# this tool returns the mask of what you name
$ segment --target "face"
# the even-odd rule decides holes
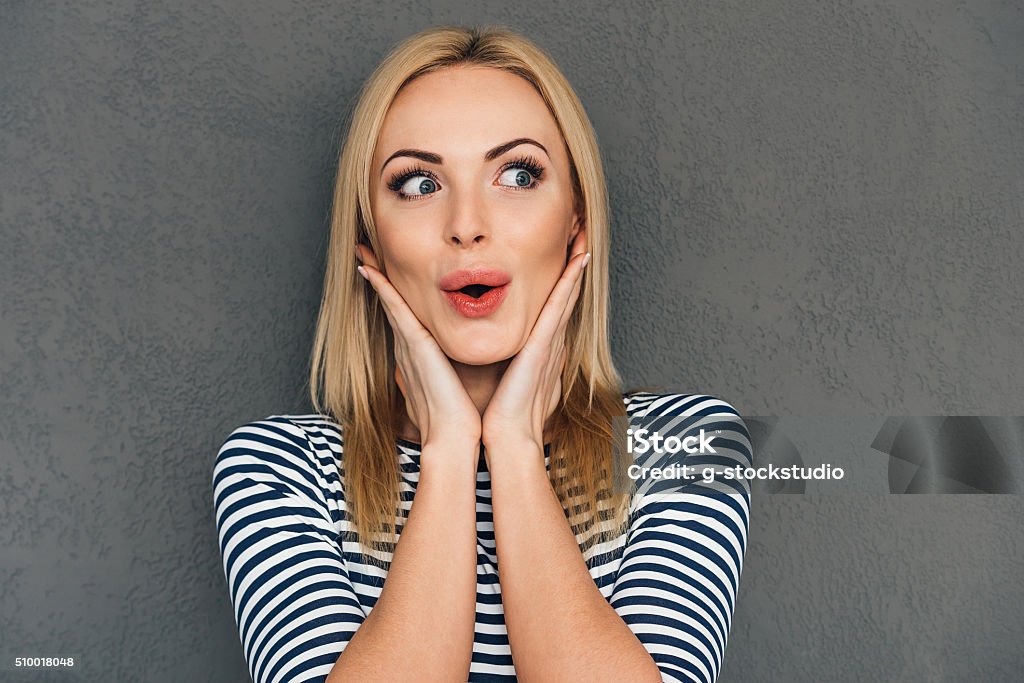
[[[399,92],[386,115],[371,166],[371,206],[382,252],[374,257],[417,317],[451,359],[475,366],[509,359],[522,348],[549,295],[563,271],[575,239],[577,249],[585,240],[582,223],[574,210],[568,153],[558,127],[539,93],[525,79],[497,68],[460,66],[429,73],[412,81]]]

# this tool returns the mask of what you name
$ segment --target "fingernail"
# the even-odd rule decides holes
[[[369,279],[367,274],[363,266],[357,266],[357,271],[362,277],[368,281]]]
[[[590,261],[591,257],[591,253],[587,252],[584,257],[581,268],[585,268]]]

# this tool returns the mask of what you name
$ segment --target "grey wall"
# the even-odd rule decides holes
[[[665,2],[510,3],[148,2],[81,0],[71,3],[0,1],[0,651],[76,654],[83,680],[244,681],[246,674],[217,550],[209,482],[214,452],[231,428],[272,413],[308,412],[303,384],[322,274],[328,200],[340,122],[361,82],[394,42],[437,22],[505,23],[526,33],[555,55],[588,108],[603,146],[614,212],[614,347],[627,382],[718,394],[749,415],[1024,414],[1024,267],[1024,7],[1021,2]],[[754,499],[750,545],[722,681],[1019,681],[1024,625],[1022,498],[1018,496],[766,496]]]

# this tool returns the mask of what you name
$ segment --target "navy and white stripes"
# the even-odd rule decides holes
[[[229,435],[218,452],[213,472],[214,503],[222,560],[245,658],[255,683],[324,681],[343,649],[377,601],[388,570],[362,561],[358,540],[349,519],[342,485],[344,468],[342,429],[323,415],[277,415],[243,425]],[[688,488],[639,494],[632,501],[629,529],[616,540],[590,548],[586,556],[596,586],[655,659],[665,681],[711,683],[719,674],[732,618],[749,526],[749,486],[730,483],[729,493],[711,495]],[[502,610],[494,537],[489,474],[484,468],[477,475],[477,608],[470,681],[516,681]],[[715,465],[727,466],[751,464],[749,435],[740,417],[728,403],[709,396],[637,392],[623,396],[628,414],[645,422],[665,416],[715,415]],[[419,476],[418,445],[400,439],[395,448],[400,465],[403,522],[409,511]]]

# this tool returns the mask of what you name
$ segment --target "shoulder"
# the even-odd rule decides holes
[[[713,440],[723,448],[716,451],[741,465],[748,466],[753,462],[749,432],[738,410],[729,402],[716,396],[700,393],[663,393],[640,390],[627,392],[623,396],[631,427],[636,428],[642,427],[665,436],[672,434],[682,437],[704,430],[714,434]]]
[[[744,544],[749,520],[750,487],[747,480],[735,474],[737,468],[746,468],[752,465],[752,445],[747,427],[734,405],[719,397],[700,393],[661,393],[638,391],[626,394],[633,445],[631,462],[640,467],[633,500],[634,521],[641,519],[650,524],[660,524],[666,519],[692,515],[711,516],[723,524]],[[649,476],[644,468],[660,471],[664,476]],[[679,471],[680,466],[692,467],[691,474]]]
[[[342,450],[341,429],[326,416],[309,414],[305,415],[273,415],[246,423],[233,429],[222,442],[218,450],[213,467],[213,484],[215,491],[231,480],[255,480],[279,489],[322,500],[327,497],[323,492],[338,488],[340,455]]]
[[[695,416],[718,415],[740,417],[739,413],[731,404],[720,398],[708,394],[692,393],[660,393],[639,390],[626,392],[623,396],[629,415],[638,417],[677,416]]]

